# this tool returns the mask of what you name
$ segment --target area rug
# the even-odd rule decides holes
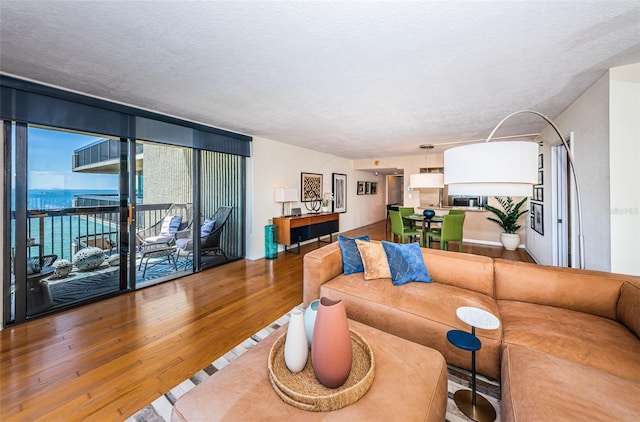
[[[118,291],[119,289],[119,276],[118,269],[104,265],[98,269],[92,271],[72,272],[70,276],[62,279],[53,280],[48,278],[44,280],[48,283],[54,305],[72,303],[105,294]],[[146,271],[138,270],[138,262],[136,262],[136,280],[138,287],[144,287],[144,282],[150,281],[173,274],[175,271],[173,265],[159,265],[149,266]]]
[[[127,422],[170,422],[173,406],[181,396],[224,367],[257,344],[283,325],[289,321],[290,312],[283,316],[247,339],[230,351],[198,372],[194,375],[160,397],[128,419]],[[453,399],[453,394],[460,389],[471,389],[471,375],[469,371],[448,365],[448,399],[446,419],[449,422],[465,422],[472,421],[459,411]],[[482,376],[477,376],[477,391],[490,401],[496,410],[497,416],[496,421],[501,422],[500,405],[500,387],[499,382],[488,379]],[[302,304],[293,309],[303,309]]]

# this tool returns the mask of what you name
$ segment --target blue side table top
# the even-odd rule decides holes
[[[470,351],[475,351],[480,350],[481,346],[480,340],[475,336],[470,333],[464,331],[458,330],[452,330],[447,332],[447,338],[450,343],[459,348],[463,350]]]

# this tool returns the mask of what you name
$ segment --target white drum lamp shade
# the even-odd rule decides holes
[[[410,185],[413,189],[428,188],[444,188],[444,174],[440,173],[420,173],[410,175]]]
[[[448,192],[452,195],[515,196],[532,196],[532,185],[537,184],[538,172],[538,146],[535,142],[515,141],[508,142],[488,142],[463,146],[450,149],[444,152],[444,183],[448,185]]]

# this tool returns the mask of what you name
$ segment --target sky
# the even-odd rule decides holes
[[[28,132],[28,189],[101,189],[118,190],[118,175],[107,175],[87,173],[75,173],[71,171],[73,151],[78,148],[94,142],[102,137],[90,136],[66,132],[29,127]]]

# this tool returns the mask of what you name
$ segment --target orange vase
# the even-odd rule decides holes
[[[336,388],[344,384],[350,374],[352,362],[352,349],[351,338],[345,308],[342,300],[332,300],[323,296],[320,300],[318,308],[312,342],[312,367],[317,378],[325,387]]]

